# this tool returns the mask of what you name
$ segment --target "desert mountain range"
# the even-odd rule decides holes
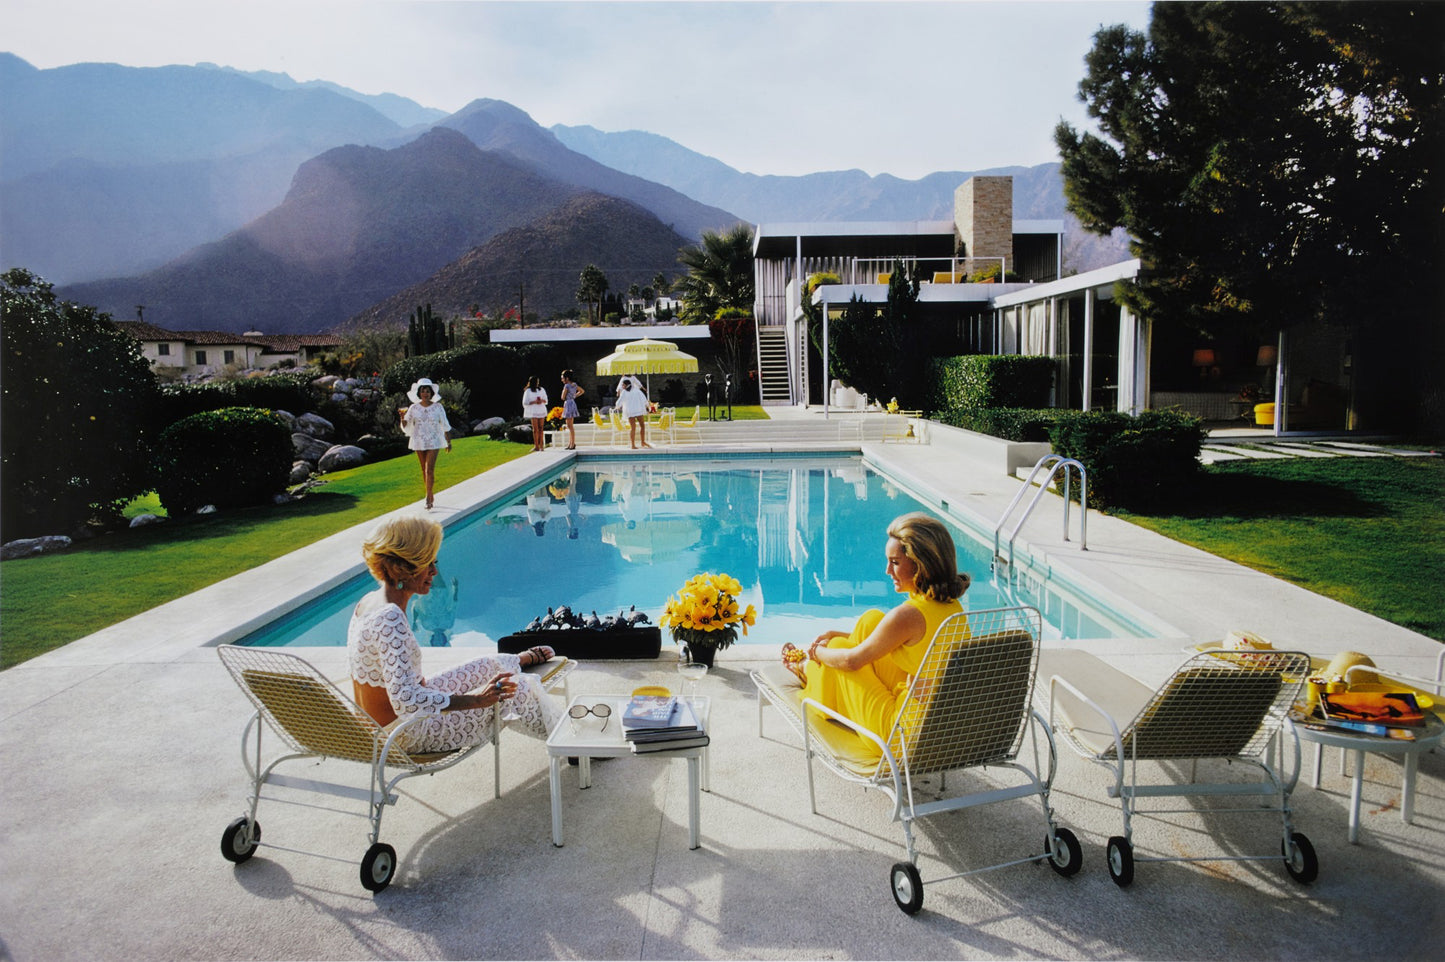
[[[528,311],[547,313],[575,304],[576,277],[588,262],[603,268],[614,290],[679,271],[676,248],[738,221],[929,219],[950,216],[953,190],[970,172],[941,172],[913,182],[850,170],[784,178],[745,174],[656,135],[639,132],[609,134],[586,127],[544,129],[515,105],[482,98],[449,116],[393,95],[371,97],[321,82],[297,84],[284,74],[246,73],[208,65],[140,69],[89,63],[40,71],[11,53],[0,57],[0,267],[24,266],[56,283],[62,295],[129,319],[144,304],[146,321],[174,329],[304,333],[370,321],[399,323],[420,302],[494,310],[514,302],[523,284]],[[1015,217],[1062,217],[1063,199],[1057,164],[1005,169],[1015,177]],[[1083,269],[1122,258],[1122,243],[1073,233],[1065,265]]]

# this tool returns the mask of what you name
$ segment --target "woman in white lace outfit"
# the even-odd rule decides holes
[[[413,384],[407,395],[414,403],[407,408],[400,409],[402,430],[409,438],[408,447],[416,452],[421,468],[425,490],[425,507],[430,510],[434,504],[435,466],[439,450],[444,448],[450,453],[452,428],[448,420],[436,386],[430,379],[422,378]]]
[[[522,673],[523,666],[545,662],[555,655],[551,648],[541,645],[519,655],[485,656],[428,677],[422,674],[421,649],[404,614],[412,595],[426,595],[437,572],[435,561],[442,539],[442,526],[422,515],[403,515],[386,519],[375,528],[363,544],[363,557],[380,586],[357,604],[348,629],[349,664],[357,703],[382,726],[420,714],[425,718],[410,725],[400,739],[407,751],[441,751],[483,742],[492,736],[496,705],[508,699],[521,717],[512,724],[524,733],[544,739],[561,716],[561,710],[544,691],[538,678]]]

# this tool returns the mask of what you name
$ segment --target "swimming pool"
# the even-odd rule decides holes
[[[963,603],[971,610],[1025,603],[1040,608],[1052,638],[1153,637],[1159,628],[1121,602],[1105,600],[1097,591],[1032,572],[1021,562],[1012,583],[997,581],[990,572],[991,534],[915,494],[853,455],[679,459],[581,458],[546,481],[510,493],[449,527],[438,559],[439,573],[430,595],[413,600],[410,616],[422,645],[490,646],[559,605],[603,617],[636,608],[656,623],[668,596],[698,571],[727,572],[743,584],[742,604],[754,604],[760,618],[742,644],[773,645],[815,637],[823,628],[846,627],[866,607],[889,608],[899,600],[885,575],[882,552],[887,524],[901,513],[923,510],[947,523],[958,545],[960,567],[974,578]],[[350,610],[376,584],[364,573],[240,640],[247,645],[344,646]]]

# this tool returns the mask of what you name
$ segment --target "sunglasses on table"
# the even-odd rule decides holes
[[[603,720],[602,730],[605,730],[610,719],[611,707],[606,704],[598,704],[590,707],[582,704],[577,704],[570,707],[568,711],[569,717],[579,721],[586,718],[590,714]]]

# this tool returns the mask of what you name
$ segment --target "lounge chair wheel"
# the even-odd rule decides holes
[[[1315,881],[1318,874],[1318,859],[1311,843],[1307,837],[1299,833],[1290,833],[1288,845],[1283,846],[1286,871],[1295,881],[1305,884]]]
[[[919,913],[923,903],[923,882],[915,865],[909,862],[898,862],[891,869],[891,887],[894,899],[900,909],[907,914],[912,915]]]
[[[241,817],[229,824],[223,833],[221,844],[221,852],[227,860],[239,864],[249,859],[257,849],[261,836],[261,828],[258,822],[250,822],[246,817]]]
[[[1059,828],[1054,831],[1053,845],[1049,846],[1046,838],[1046,846],[1053,849],[1049,860],[1050,867],[1062,876],[1068,877],[1078,872],[1082,864],[1082,850],[1075,834],[1067,828]]]
[[[393,847],[384,843],[375,843],[367,851],[361,863],[360,870],[361,885],[373,893],[384,890],[393,879],[396,867],[396,854]]]
[[[1107,845],[1107,864],[1111,879],[1121,888],[1130,885],[1134,876],[1134,861],[1131,843],[1122,836],[1114,836],[1109,839]]]

